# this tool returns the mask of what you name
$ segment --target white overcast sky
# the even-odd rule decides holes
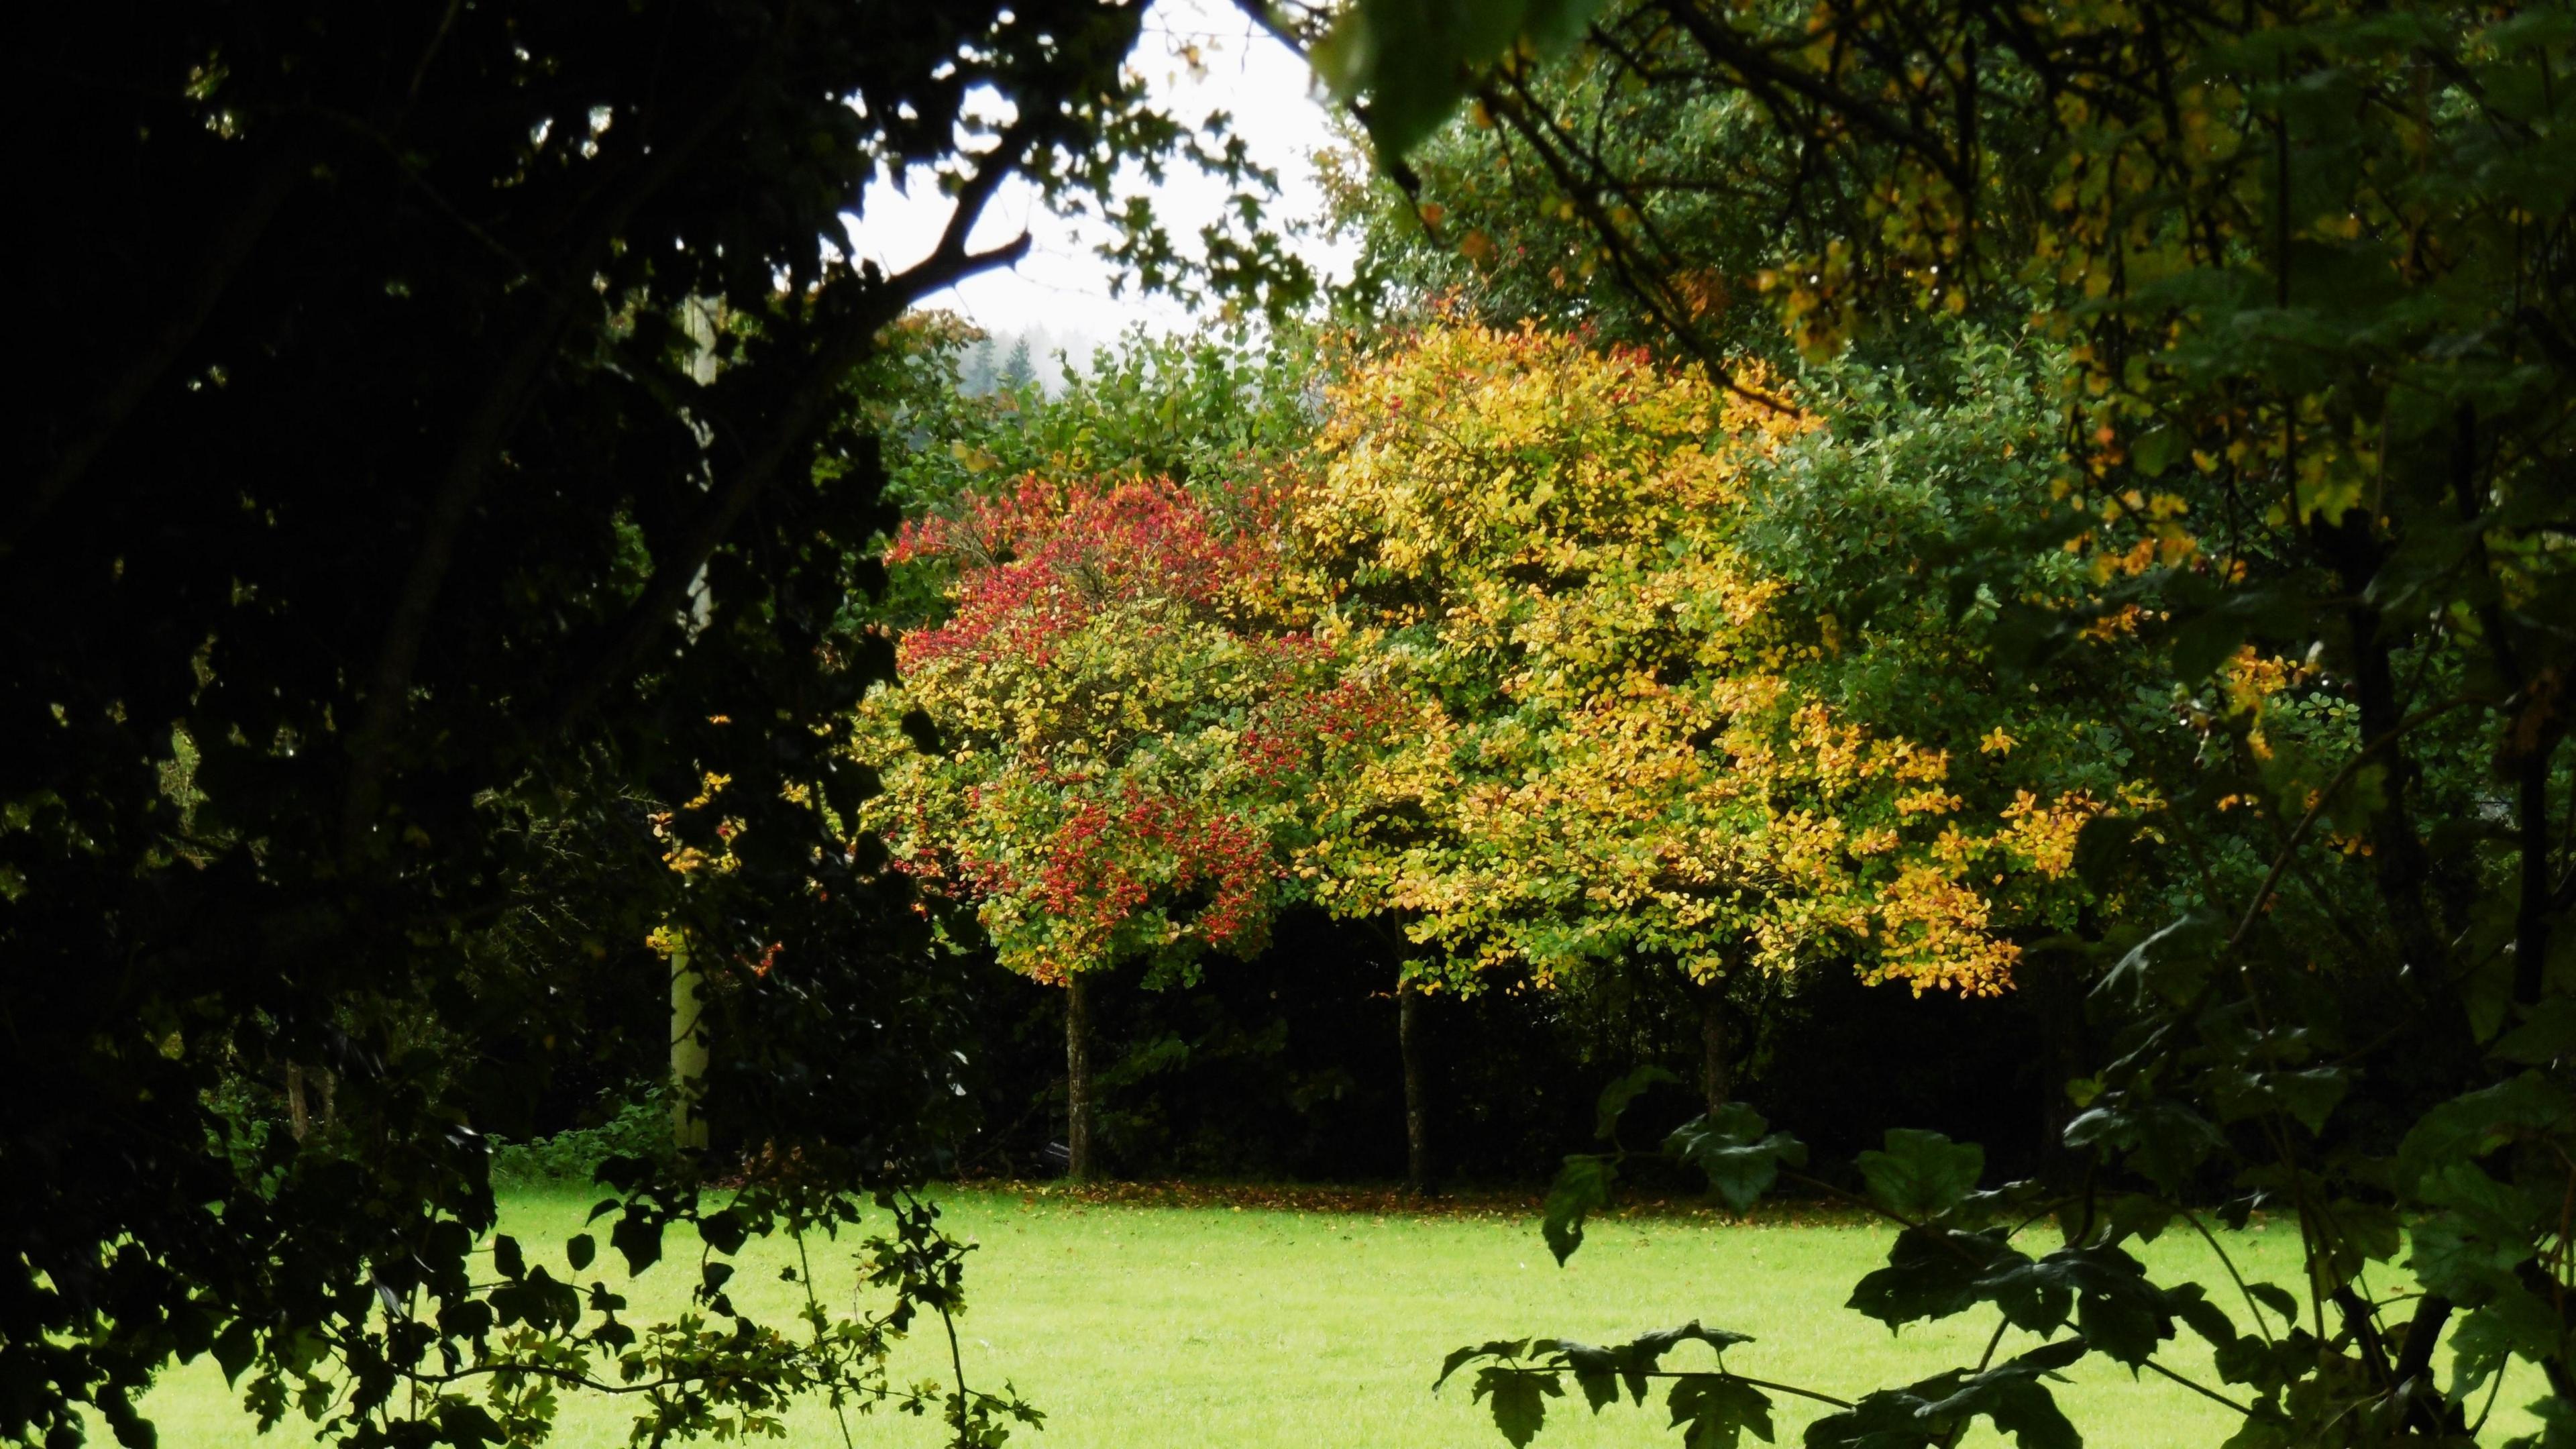
[[[1195,124],[1211,110],[1227,110],[1256,162],[1279,173],[1282,193],[1269,212],[1274,224],[1319,217],[1324,209],[1311,153],[1338,145],[1326,105],[1317,98],[1306,63],[1224,0],[1156,0],[1131,66],[1144,75],[1155,98],[1185,123]],[[1170,298],[1110,294],[1116,270],[1093,250],[1105,232],[1050,214],[1026,185],[1013,182],[989,207],[971,243],[980,249],[1005,242],[1025,226],[1033,236],[1032,250],[1015,268],[990,271],[924,300],[924,307],[953,310],[992,332],[1040,330],[1059,342],[1101,343],[1141,322],[1155,332],[1184,329],[1192,319]],[[927,255],[947,219],[951,202],[923,184],[904,196],[885,186],[870,189],[867,212],[852,229],[856,253],[895,270]],[[1177,245],[1193,249],[1199,228],[1219,215],[1226,188],[1185,164],[1172,167],[1154,193],[1157,210]],[[1292,242],[1309,263],[1332,277],[1348,275],[1346,250],[1309,236]],[[1201,67],[1194,73],[1180,53],[1185,43],[1197,46]]]

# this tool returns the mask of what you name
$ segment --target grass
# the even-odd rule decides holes
[[[1499,1448],[1505,1443],[1460,1380],[1435,1397],[1428,1387],[1447,1349],[1492,1338],[1550,1334],[1604,1343],[1695,1318],[1757,1337],[1728,1356],[1735,1371],[1849,1396],[1976,1359],[1993,1320],[1979,1315],[1894,1335],[1840,1306],[1855,1280],[1884,1257],[1890,1231],[1874,1224],[1828,1219],[1721,1221],[1702,1211],[1643,1213],[1598,1220],[1583,1250],[1561,1271],[1550,1261],[1525,1203],[1462,1204],[1420,1214],[1365,1195],[1193,1193],[1186,1203],[1139,1191],[1091,1199],[1036,1189],[950,1191],[943,1198],[950,1230],[981,1245],[970,1267],[971,1312],[959,1322],[970,1380],[1013,1383],[1049,1414],[1040,1449],[1155,1449],[1216,1444],[1258,1449]],[[2178,1386],[2088,1360],[2058,1393],[2092,1449],[2156,1449],[2221,1443],[2236,1416]],[[254,1434],[211,1365],[174,1370],[146,1402],[168,1445],[225,1449],[304,1442],[293,1421],[265,1441]],[[1589,1414],[1556,1400],[1537,1449],[1678,1444],[1653,1405]],[[588,1194],[528,1194],[509,1199],[505,1227],[536,1251],[580,1230]],[[578,1449],[624,1445],[630,1412],[610,1401],[568,1399],[555,1442]],[[2234,1235],[2229,1247],[2249,1273],[2284,1281],[2296,1273],[2295,1237],[2261,1229]],[[793,1245],[754,1245],[734,1285],[737,1299],[783,1310],[789,1288],[775,1280]],[[2217,1276],[2206,1245],[2175,1232],[2145,1250],[2158,1277]],[[861,1446],[933,1445],[937,1425],[894,1417],[857,1417],[850,1427]],[[640,1312],[676,1310],[693,1275],[684,1262],[624,1287]],[[898,1356],[899,1380],[945,1373],[935,1322]],[[839,1445],[829,1411],[813,1408],[790,1419],[791,1445]],[[849,1247],[812,1243],[817,1278],[848,1282]],[[1817,1410],[1781,1399],[1780,1443],[1792,1445]],[[2529,1416],[2504,1407],[2483,1436],[2491,1444],[2532,1428]],[[2214,1384],[2203,1355],[2177,1354],[2174,1365]],[[2516,1382],[2502,1403],[2528,1403],[2535,1383]],[[1982,1427],[1966,1444],[2005,1443]],[[2010,1334],[2005,1355],[2030,1342]]]

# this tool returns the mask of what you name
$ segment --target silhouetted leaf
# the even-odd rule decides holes
[[[1954,1207],[1973,1190],[1984,1166],[1984,1149],[1974,1144],[1954,1144],[1941,1133],[1911,1129],[1890,1129],[1885,1135],[1885,1151],[1863,1151],[1855,1161],[1874,1200],[1897,1216],[1919,1220],[1934,1218]]]
[[[1605,1206],[1616,1171],[1610,1160],[1598,1156],[1568,1155],[1544,1201],[1543,1238],[1561,1266],[1582,1244],[1584,1219],[1589,1212]]]
[[[1806,1161],[1806,1146],[1786,1133],[1768,1133],[1766,1120],[1742,1103],[1730,1103],[1715,1114],[1687,1121],[1667,1139],[1664,1153],[1702,1170],[1712,1189],[1737,1212],[1747,1211],[1776,1180],[1780,1165],[1803,1166]]]

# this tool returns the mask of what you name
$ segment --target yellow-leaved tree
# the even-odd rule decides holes
[[[1599,350],[1565,336],[1438,323],[1345,371],[1290,513],[1328,632],[1408,700],[1415,724],[1374,763],[1375,798],[1340,816],[1304,859],[1322,902],[1346,915],[1393,914],[1417,950],[1416,981],[1465,985],[1478,967],[1519,962],[1538,984],[1579,983],[1601,964],[1628,958],[1671,968],[1700,989],[1704,1091],[1713,1112],[1731,1093],[1727,1001],[1761,982],[1822,963],[1849,961],[1868,978],[1981,995],[2008,989],[2021,951],[2010,930],[2063,879],[2078,829],[2099,807],[2088,794],[1997,790],[2003,755],[1901,738],[1834,709],[1827,685],[1843,645],[1794,617],[1785,583],[1758,570],[1734,541],[1750,506],[1748,478],[1815,424],[1763,398],[1776,383],[1727,392],[1632,349]]]

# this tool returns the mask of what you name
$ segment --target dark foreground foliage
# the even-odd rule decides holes
[[[276,4],[80,5],[25,18],[14,136],[27,345],[1,527],[0,1089],[0,1440],[75,1445],[91,1412],[128,1445],[154,1441],[134,1402],[162,1365],[211,1353],[267,1422],[299,1412],[351,1445],[519,1443],[542,1437],[560,1385],[632,1395],[639,1442],[761,1427],[798,1391],[859,1407],[885,1397],[885,1340],[957,1293],[956,1254],[898,1188],[950,1134],[963,1021],[901,888],[834,826],[872,783],[836,753],[852,704],[891,664],[884,642],[843,631],[889,513],[864,407],[889,329],[919,297],[1024,249],[969,250],[968,232],[1006,176],[1099,194],[1119,163],[1197,138],[1142,107],[1121,71],[1140,13],[1109,3]],[[531,1106],[606,1062],[654,1061],[670,1047],[670,962],[643,943],[658,932],[705,980],[703,1121],[715,1155],[617,1166],[600,1234],[630,1268],[702,1239],[701,1292],[685,1320],[630,1324],[611,1287],[554,1280],[496,1238],[485,1133],[527,1136]],[[849,1230],[875,1192],[878,1310],[755,1323],[725,1296],[726,1256],[751,1233]],[[934,168],[956,211],[933,254],[900,274],[845,263],[843,217],[907,167]],[[956,1382],[932,1408],[973,1441],[1009,1406]],[[755,1164],[740,1194],[701,1190],[707,1160]]]

